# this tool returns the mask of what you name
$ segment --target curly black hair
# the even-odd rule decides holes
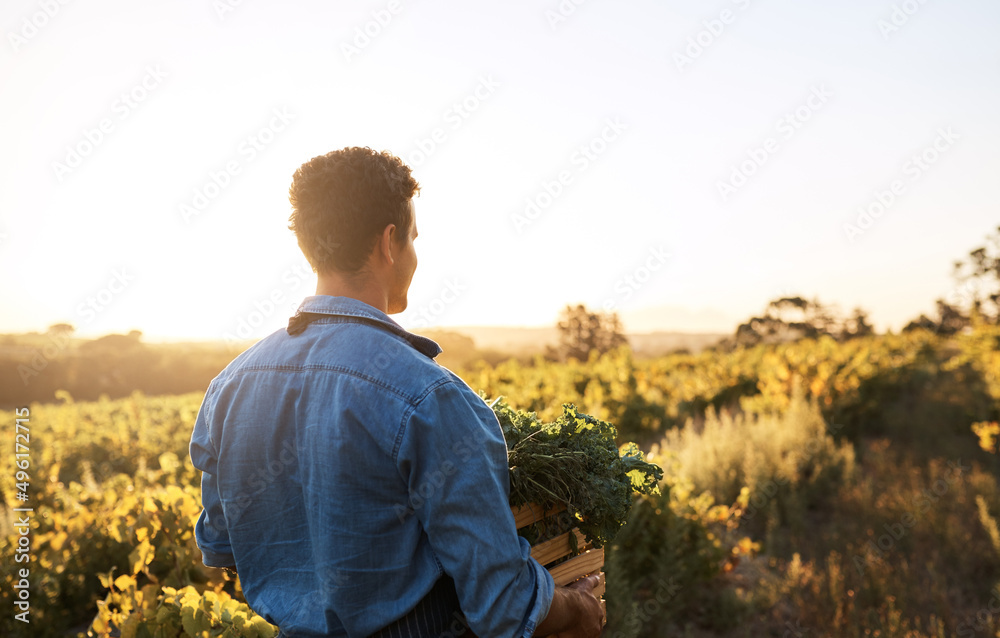
[[[397,157],[386,151],[378,152],[366,147],[347,147],[311,159],[296,170],[289,191],[289,199],[292,206],[289,229],[295,233],[300,247],[314,270],[319,273],[335,271],[354,275],[362,269],[378,237],[390,223],[396,225],[400,237],[406,237],[412,224],[409,202],[419,190],[419,185],[411,175],[411,169]]]

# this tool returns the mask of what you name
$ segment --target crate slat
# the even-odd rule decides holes
[[[590,550],[563,563],[549,570],[557,586],[564,586],[587,575],[601,570],[604,563],[604,550],[602,549]]]
[[[572,552],[570,541],[570,534],[574,534],[577,540],[577,548],[581,551],[588,548],[585,537],[575,528],[568,532],[547,541],[532,546],[531,555],[539,563],[544,566],[558,559],[568,555]]]
[[[547,511],[542,511],[542,507],[532,504],[526,505],[511,509],[515,519],[515,527],[519,529],[553,515],[563,512],[566,508],[564,504],[560,504]]]
[[[599,578],[599,582],[592,592],[599,601],[606,620],[606,603],[603,598],[606,587],[605,575],[603,571],[604,561],[604,549],[590,549],[590,545],[578,528],[574,527],[569,531],[554,538],[532,546],[531,555],[539,563],[544,566],[571,553],[569,542],[570,534],[576,535],[578,550],[588,550],[548,570],[557,586],[565,586],[587,575],[596,574]],[[517,530],[567,510],[563,503],[545,511],[538,505],[530,504],[522,507],[511,508]]]

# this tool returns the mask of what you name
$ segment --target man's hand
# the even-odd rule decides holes
[[[566,587],[556,587],[548,615],[539,625],[534,634],[536,636],[550,636],[554,638],[597,638],[601,632],[604,615],[599,602],[592,594],[593,589],[599,584],[599,577],[593,574]]]

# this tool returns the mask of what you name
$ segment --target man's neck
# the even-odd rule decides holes
[[[359,276],[348,276],[338,273],[323,273],[318,276],[316,295],[323,295],[349,297],[363,302],[385,313],[388,311],[388,293],[373,277]]]

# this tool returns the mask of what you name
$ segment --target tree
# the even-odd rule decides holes
[[[904,332],[919,329],[925,329],[943,335],[954,335],[972,324],[974,315],[991,324],[1000,324],[1000,226],[995,232],[987,236],[986,244],[971,251],[966,258],[957,260],[953,264],[952,276],[956,285],[946,298],[936,300],[937,320],[922,314],[903,328]]]
[[[854,309],[852,315],[844,321],[840,331],[839,340],[844,341],[854,338],[869,336],[875,333],[872,325],[868,323],[868,313],[859,307]]]
[[[770,302],[761,316],[753,317],[738,327],[734,336],[724,341],[721,347],[750,347],[763,343],[782,343],[827,335],[841,341],[874,334],[873,327],[868,323],[867,312],[857,307],[849,318],[841,319],[838,312],[816,300],[807,300],[799,296],[778,298]]]
[[[465,368],[473,362],[481,358],[480,351],[476,348],[474,340],[469,336],[452,331],[442,330],[427,330],[419,332],[421,335],[433,340],[442,348],[442,353],[435,359],[439,364],[452,370],[459,370]]]
[[[767,316],[775,318],[778,323],[789,326],[811,336],[821,332],[828,332],[833,319],[828,309],[816,301],[808,301],[800,296],[779,298],[770,302],[766,311]]]
[[[963,310],[968,314],[977,313],[988,322],[995,324],[1000,323],[1000,226],[995,232],[987,236],[986,245],[972,250],[966,258],[955,262],[953,268],[953,276],[957,285],[945,304],[952,307],[961,315]]]
[[[69,335],[75,332],[75,327],[67,323],[57,323],[50,326],[47,330],[47,332],[58,336]]]
[[[736,347],[748,347],[763,343],[778,343],[813,337],[826,332],[826,326],[830,322],[829,313],[817,302],[812,302],[797,296],[780,298],[771,301],[761,316],[752,317],[737,328],[734,339]]]
[[[561,312],[557,327],[559,331],[559,345],[557,349],[550,349],[550,355],[563,360],[573,358],[585,362],[592,351],[603,353],[627,344],[620,321],[616,313],[592,313],[583,304],[574,307],[569,305]]]
[[[942,335],[948,336],[953,335],[961,331],[970,324],[970,317],[962,313],[959,308],[948,303],[941,299],[936,300],[937,316],[936,320],[922,314],[915,320],[910,321],[903,329],[903,333],[919,329],[927,330]]]

